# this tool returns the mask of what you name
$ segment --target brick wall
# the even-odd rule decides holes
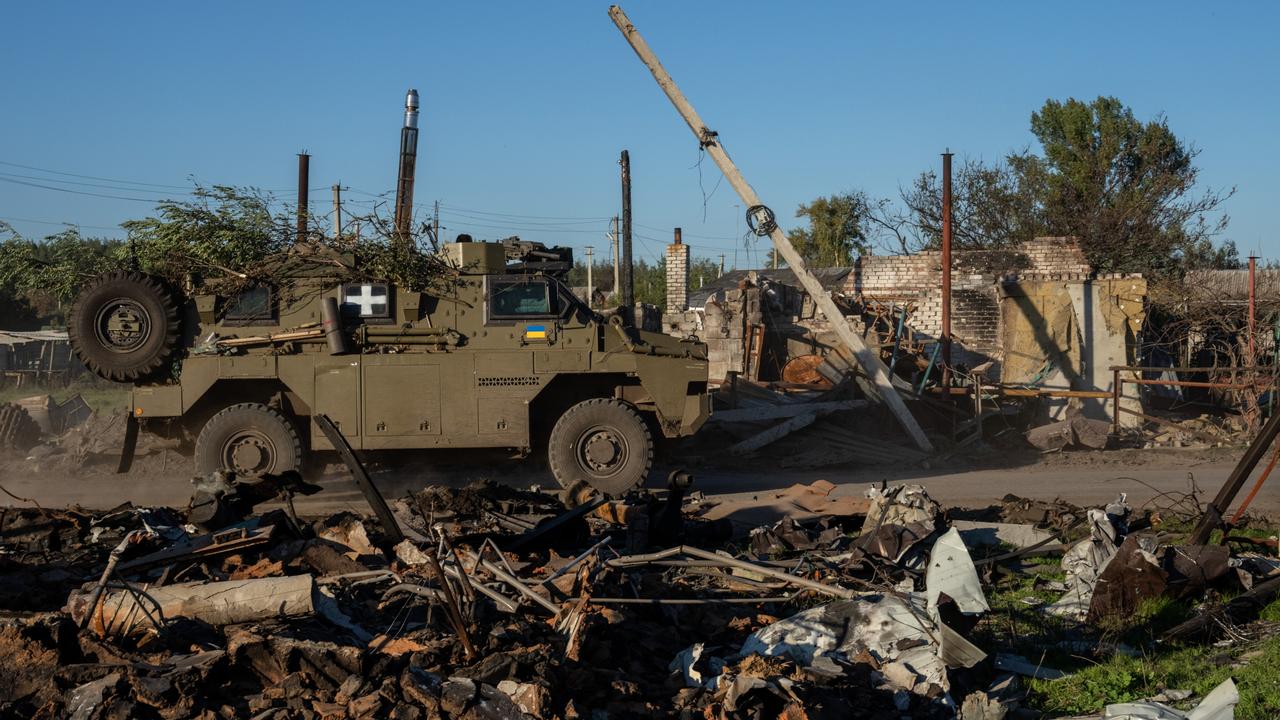
[[[1041,237],[1021,244],[1013,251],[955,251],[952,260],[952,308],[953,362],[971,367],[998,358],[1000,343],[998,283],[1019,278],[1080,279],[1089,275],[1092,269],[1075,239],[1067,237]],[[938,337],[941,331],[941,251],[929,251],[907,256],[863,256],[858,259],[846,283],[845,293],[884,303],[912,303],[915,308],[909,322],[917,334],[929,339]],[[991,375],[999,375],[997,367]]]
[[[681,243],[675,243],[667,246],[665,258],[666,292],[666,312],[673,313],[685,310],[688,306],[689,258],[689,247]]]

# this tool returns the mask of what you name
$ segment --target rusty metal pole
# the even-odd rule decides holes
[[[942,355],[942,386],[948,388],[951,384],[952,351],[951,332],[952,216],[952,187],[951,166],[952,154],[948,151],[942,154],[943,163],[941,265],[941,329]]]
[[[1255,344],[1255,335],[1256,287],[1256,256],[1251,255],[1248,259],[1248,277],[1249,281],[1248,298],[1248,357],[1245,365],[1252,367],[1256,365]]]
[[[621,167],[622,211],[621,222],[621,264],[622,270],[620,304],[629,307],[634,304],[634,284],[632,246],[631,171],[629,152],[624,149],[621,154],[619,163]]]
[[[1112,390],[1113,410],[1113,434],[1119,435],[1120,431],[1120,404],[1122,400],[1123,392],[1119,369],[1113,368],[1113,385]]]
[[[305,241],[307,236],[308,210],[309,168],[309,154],[303,152],[298,154],[298,190],[297,209],[296,240],[300,243]]]
[[[1221,527],[1227,509],[1261,459],[1280,434],[1280,413],[1273,414],[1246,450],[1215,498],[1207,507],[1199,520],[1188,541],[1189,545],[1203,545],[1207,543],[1213,530]]]
[[[1256,256],[1252,255],[1248,257],[1248,279],[1249,283],[1248,294],[1247,343],[1246,350],[1247,354],[1245,365],[1251,368],[1256,367],[1256,347],[1255,343],[1256,329]],[[1258,393],[1256,385],[1256,373],[1250,371],[1246,377],[1250,387],[1246,392],[1246,413],[1250,429],[1256,429],[1260,418],[1260,409],[1258,403]]]

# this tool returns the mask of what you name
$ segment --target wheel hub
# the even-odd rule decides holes
[[[125,298],[121,298],[105,304],[98,314],[95,329],[101,345],[111,351],[121,353],[130,352],[146,341],[150,333],[150,319],[145,309],[135,301]]]
[[[608,473],[618,468],[623,462],[625,458],[625,446],[620,439],[612,431],[605,429],[598,429],[588,434],[582,445],[582,458],[585,462],[586,467],[595,473]]]
[[[224,448],[224,466],[229,467],[238,475],[248,477],[256,477],[266,472],[272,467],[275,453],[269,439],[255,433],[248,433],[232,438]]]

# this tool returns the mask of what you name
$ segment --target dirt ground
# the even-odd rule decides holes
[[[870,483],[919,482],[944,506],[981,507],[995,502],[1008,493],[1043,499],[1059,498],[1076,504],[1091,505],[1114,499],[1118,492],[1127,492],[1134,507],[1161,501],[1160,494],[1189,492],[1192,477],[1202,502],[1211,499],[1226,479],[1244,449],[1220,448],[1209,450],[1124,450],[988,456],[984,461],[926,467],[847,466],[810,470],[772,471],[759,464],[751,468],[693,467],[695,488],[710,496],[748,495],[825,478],[838,486],[838,494],[862,494]],[[127,500],[140,505],[184,506],[190,497],[190,467],[188,459],[169,452],[165,458],[150,458],[138,472],[117,476],[108,462],[70,471],[51,462],[21,460],[0,464],[0,485],[12,495],[31,499],[49,508],[77,504],[87,508],[109,508]],[[476,465],[415,463],[393,470],[374,471],[375,482],[389,498],[431,484],[460,485],[478,479],[494,479],[523,487],[555,485],[549,474],[534,465],[514,463]],[[320,482],[327,491],[298,501],[299,512],[320,514],[346,509],[367,513],[367,506],[344,470],[334,466]],[[1280,517],[1280,481],[1266,484],[1251,507],[1256,514]],[[670,465],[656,468],[649,485],[661,488]],[[0,504],[23,504],[11,497],[0,497]]]

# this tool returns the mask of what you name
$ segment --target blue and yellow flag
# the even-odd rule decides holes
[[[526,327],[525,338],[528,339],[547,339],[547,334],[545,326],[541,325],[530,325]]]

